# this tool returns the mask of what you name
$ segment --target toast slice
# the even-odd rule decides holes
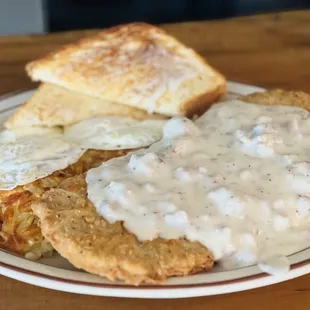
[[[5,124],[6,128],[11,128],[31,126],[67,126],[85,119],[106,116],[120,116],[129,117],[140,120],[148,118],[164,118],[154,114],[150,115],[146,111],[124,105],[116,104],[111,102],[75,92],[70,91],[55,85],[47,83],[42,83],[32,97],[15,112],[12,117],[7,120]]]
[[[154,112],[168,116],[183,115],[188,117],[201,114],[215,101],[225,93],[226,85],[224,77],[214,69],[200,56],[193,50],[184,45],[158,27],[142,23],[132,23],[104,30],[93,36],[65,46],[59,50],[27,65],[26,69],[32,80],[52,83],[70,90],[90,95],[103,100],[107,100],[146,110],[150,113]]]

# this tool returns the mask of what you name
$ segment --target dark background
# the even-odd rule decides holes
[[[87,28],[99,28],[111,26],[117,24],[136,21],[143,21],[155,24],[162,23],[177,22],[193,20],[213,19],[253,14],[294,9],[310,8],[310,0],[152,0],[66,0],[46,0],[46,15],[48,31],[57,31]]]

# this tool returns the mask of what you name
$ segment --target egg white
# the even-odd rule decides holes
[[[166,121],[158,120],[154,120],[138,121],[130,118],[120,117],[105,117],[86,120],[62,129],[58,128],[30,127],[18,128],[10,130],[3,130],[0,134],[0,190],[11,190],[20,185],[24,185],[45,177],[58,170],[64,169],[70,165],[78,161],[79,159],[87,149],[108,150],[115,150],[141,148],[149,145],[161,139],[163,134],[163,127]]]
[[[64,169],[71,164],[76,163],[85,151],[74,143],[65,139],[62,133],[56,130],[43,130],[37,130],[38,134],[34,131],[30,130],[22,134],[7,130],[0,133],[0,190],[11,190],[20,185],[24,185],[45,177],[58,170]]]
[[[163,127],[166,121],[162,120],[152,120],[138,121],[130,118],[109,116],[111,117],[94,118],[82,121],[73,125],[69,126],[64,129],[64,134],[67,139],[76,143],[85,148],[101,150],[115,150],[139,148],[148,146],[161,139],[163,134]]]
[[[0,132],[0,143],[5,143],[14,142],[25,137],[33,135],[57,135],[62,133],[62,129],[59,127],[17,127],[19,128],[7,129],[6,129]]]

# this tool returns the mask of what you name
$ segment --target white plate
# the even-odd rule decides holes
[[[0,251],[0,274],[25,282],[39,286],[57,290],[75,293],[104,296],[130,297],[139,298],[180,298],[211,295],[228,293],[260,287],[292,279],[305,274],[310,273],[310,248],[290,256],[291,268],[289,272],[280,276],[271,276],[263,273],[255,266],[226,271],[222,270],[217,267],[210,272],[206,272],[191,276],[171,278],[162,285],[158,286],[154,286],[146,285],[138,287],[130,286],[120,282],[112,282],[98,276],[92,275],[76,269],[67,261],[58,255],[48,258],[42,259],[36,262],[30,261],[4,251]],[[27,91],[16,94],[11,94],[0,99],[0,125],[10,115],[13,113],[17,106],[24,102],[31,95],[33,91]],[[255,91],[260,91],[263,89],[238,83],[228,82],[228,97],[233,97],[241,94],[245,95]]]

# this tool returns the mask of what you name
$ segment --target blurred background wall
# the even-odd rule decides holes
[[[260,13],[293,9],[310,8],[310,0],[0,0],[0,34],[37,33],[46,31],[50,32],[86,28],[96,28],[105,27],[121,23],[135,21],[144,21],[152,23],[164,23],[185,21],[192,20],[213,19]]]
[[[29,33],[42,33],[45,29],[45,21],[43,5],[44,1],[40,0],[0,0],[0,35],[20,34]]]

